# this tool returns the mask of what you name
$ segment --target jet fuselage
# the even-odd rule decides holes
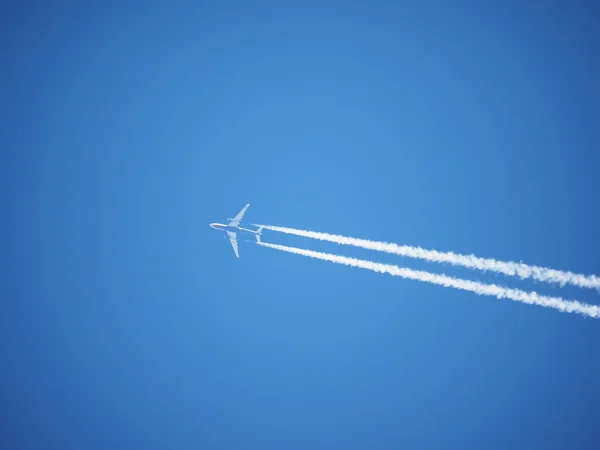
[[[252,234],[254,235],[259,234],[258,232],[253,230],[247,229],[240,227],[236,227],[228,225],[217,223],[211,223],[209,226],[214,229],[236,233],[248,234]]]

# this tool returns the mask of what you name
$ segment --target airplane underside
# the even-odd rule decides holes
[[[231,221],[227,224],[213,223],[209,227],[226,232],[235,254],[239,258],[237,234],[247,234],[254,235],[259,243],[263,227],[259,227],[258,230],[252,230],[243,228],[239,226],[241,220],[246,210],[250,206],[247,204],[234,219],[227,219]]]

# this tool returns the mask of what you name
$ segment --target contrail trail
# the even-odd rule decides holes
[[[511,261],[506,262],[488,258],[483,258],[472,255],[457,254],[452,252],[443,252],[416,247],[391,243],[374,241],[320,232],[316,232],[284,227],[265,225],[256,225],[273,231],[326,241],[394,254],[402,256],[426,260],[432,262],[445,263],[485,271],[491,271],[511,276],[517,276],[523,279],[533,279],[539,281],[558,284],[562,286],[568,284],[584,288],[600,289],[600,277],[593,275],[586,275],[525,264]]]
[[[600,306],[586,304],[576,301],[566,300],[561,298],[544,296],[533,292],[527,292],[516,289],[510,289],[495,285],[460,279],[442,275],[364,260],[297,248],[262,242],[257,242],[261,246],[331,262],[370,270],[375,272],[384,273],[408,279],[416,280],[472,292],[481,295],[495,296],[499,299],[507,298],[515,301],[557,309],[564,312],[578,313],[594,318],[600,318]]]

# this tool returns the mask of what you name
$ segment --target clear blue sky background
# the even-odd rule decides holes
[[[598,8],[588,1],[472,1],[458,2],[296,2],[194,2],[194,6],[135,7],[101,1],[99,7],[72,5],[2,6],[1,20],[1,129],[2,273],[0,313],[0,423],[3,449],[386,449],[399,448],[600,449],[600,320],[418,283],[283,253],[242,242],[237,261],[227,241],[207,224],[229,218],[249,202],[248,220],[526,262],[599,275],[600,114]],[[600,303],[598,293],[518,281],[265,232],[265,240],[400,264]]]

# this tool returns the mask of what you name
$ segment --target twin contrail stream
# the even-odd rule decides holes
[[[470,255],[457,254],[452,252],[443,252],[416,247],[342,236],[333,234],[266,225],[257,225],[269,230],[289,234],[347,245],[394,254],[402,256],[426,260],[431,262],[448,263],[458,266],[485,271],[490,271],[511,276],[517,276],[523,279],[533,279],[539,281],[551,283],[557,283],[562,286],[568,284],[584,288],[600,289],[600,277],[593,275],[586,275],[525,264],[511,261],[507,262]]]
[[[401,267],[348,257],[279,245],[262,242],[257,242],[261,246],[331,262],[370,270],[375,272],[384,273],[408,279],[416,280],[472,292],[481,295],[495,296],[499,299],[507,298],[515,301],[557,309],[564,312],[578,313],[594,318],[600,318],[600,306],[586,304],[556,297],[551,297],[540,295],[534,292],[527,292],[516,289],[510,289],[492,284],[487,284],[440,275]]]

